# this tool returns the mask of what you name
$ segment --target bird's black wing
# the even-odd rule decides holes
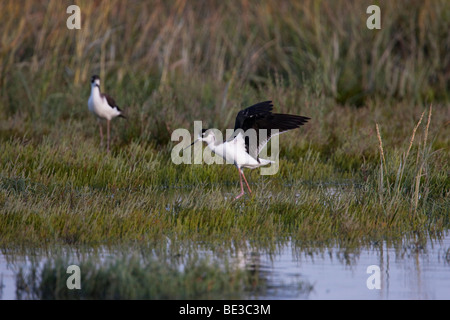
[[[286,114],[271,114],[256,121],[255,126],[257,129],[255,127],[257,138],[257,143],[253,145],[249,145],[246,138],[246,146],[248,150],[249,154],[258,159],[258,155],[272,137],[279,134],[298,128],[302,125],[306,123],[310,118],[301,116]],[[260,129],[265,129],[264,131]]]
[[[119,107],[115,101],[112,97],[106,94],[102,94],[102,96],[106,99],[109,106],[114,109],[115,108],[120,112],[122,113],[117,116],[126,119],[128,118],[124,115],[123,116],[123,112]]]
[[[251,106],[239,112],[236,118],[234,131],[241,129],[245,131],[249,129],[252,128],[256,120],[262,118],[267,115],[272,113],[273,106],[272,101],[265,101]]]
[[[236,118],[235,127],[233,138],[237,136],[241,131],[245,140],[246,151],[257,160],[259,154],[272,136],[297,128],[307,122],[310,118],[295,115],[281,114],[274,114],[271,112],[273,108],[272,101],[266,101],[254,105],[239,112]],[[255,129],[254,133],[257,137],[251,142],[251,138],[252,132],[247,131],[250,129]],[[263,131],[260,129],[266,129]]]
[[[102,94],[102,95],[107,101],[108,105],[112,108],[117,108],[118,111],[122,111],[117,104],[113,98],[107,94]]]

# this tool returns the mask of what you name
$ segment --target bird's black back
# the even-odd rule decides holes
[[[235,132],[234,137],[241,130],[245,132],[250,129],[256,130],[257,140],[258,138],[256,150],[248,150],[253,148],[249,148],[249,141],[248,137],[245,137],[246,150],[256,158],[263,147],[272,136],[272,130],[278,130],[278,133],[282,133],[299,127],[307,122],[311,118],[296,115],[272,113],[273,107],[272,101],[264,101],[249,107],[239,112],[236,118],[235,125]],[[265,139],[260,139],[259,134],[258,135],[260,129],[267,129],[267,135]]]

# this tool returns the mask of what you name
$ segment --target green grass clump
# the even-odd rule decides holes
[[[400,148],[393,148],[389,136],[380,134],[380,126],[376,126],[371,148],[375,159],[359,159],[363,164],[357,168],[336,166],[336,157],[328,159],[315,149],[306,145],[302,148],[284,140],[280,157],[280,171],[274,176],[260,176],[257,170],[246,172],[254,193],[237,201],[232,200],[239,190],[237,169],[230,165],[174,165],[170,160],[170,148],[158,148],[151,144],[143,145],[134,142],[115,148],[111,155],[97,149],[98,142],[90,138],[75,143],[72,138],[71,128],[67,126],[67,132],[60,132],[58,127],[51,130],[60,134],[57,141],[50,135],[37,142],[13,138],[2,143],[0,179],[0,228],[2,232],[0,243],[4,245],[13,243],[32,244],[39,243],[98,244],[135,241],[147,242],[160,239],[165,236],[176,236],[186,239],[209,240],[219,236],[225,239],[274,239],[282,237],[292,237],[297,240],[329,241],[334,240],[351,242],[374,238],[380,238],[413,232],[442,232],[449,227],[448,204],[448,154],[441,149],[434,150],[433,143],[441,136],[430,137],[432,118],[430,108],[426,123],[417,122]]]
[[[449,95],[449,5],[447,1],[380,2],[383,20],[381,30],[369,30],[365,27],[367,2],[361,1],[308,1],[300,3],[263,1],[251,6],[247,1],[229,2],[125,2],[113,0],[97,2],[81,0],[82,30],[66,29],[66,4],[56,1],[1,2],[0,105],[0,245],[44,243],[95,244],[157,240],[167,235],[188,239],[270,239],[288,236],[300,241],[358,241],[417,232],[441,233],[449,228]],[[243,107],[269,99],[273,100],[276,112],[300,114],[312,118],[304,127],[280,136],[280,169],[275,176],[260,176],[258,171],[245,170],[254,193],[237,201],[231,201],[239,191],[238,172],[233,166],[174,165],[170,156],[176,141],[171,141],[171,133],[180,127],[193,131],[194,120],[204,120],[204,127],[233,128],[235,114]],[[98,128],[94,117],[88,112],[89,80],[93,73],[102,77],[102,90],[113,95],[129,120],[114,119],[112,126],[112,151],[109,155],[99,147]],[[432,102],[432,110],[419,118]]]
[[[16,276],[16,291],[17,299],[115,299],[241,299],[245,297],[250,287],[257,282],[263,291],[264,283],[259,282],[258,275],[239,268],[234,268],[233,264],[210,261],[206,258],[193,258],[181,266],[152,258],[143,259],[135,255],[103,258],[103,261],[99,261],[99,257],[95,255],[77,264],[80,268],[81,276],[80,281],[81,289],[68,290],[66,282],[71,274],[66,272],[68,266],[74,264],[72,259],[62,256],[48,260],[41,266],[34,265],[27,269],[20,268]]]

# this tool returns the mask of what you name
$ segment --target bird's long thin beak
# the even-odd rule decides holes
[[[197,142],[200,140],[198,139],[196,140],[188,146],[187,147],[183,149],[183,151],[189,148]]]

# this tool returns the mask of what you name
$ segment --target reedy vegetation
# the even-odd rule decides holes
[[[96,243],[158,239],[166,235],[192,239],[223,237],[229,239],[293,237],[300,240],[347,241],[399,236],[412,232],[440,233],[449,227],[449,130],[450,6],[446,1],[380,1],[383,14],[382,29],[374,32],[365,28],[367,1],[304,2],[276,1],[142,2],[112,1],[79,1],[82,12],[82,30],[76,31],[66,29],[67,3],[56,1],[1,1],[0,6],[1,36],[0,67],[0,243]],[[274,100],[277,111],[300,114],[313,118],[307,126],[281,136],[280,172],[274,177],[259,176],[257,171],[248,174],[255,191],[255,197],[232,203],[231,199],[237,188],[237,173],[233,166],[175,165],[170,161],[171,131],[181,127],[193,130],[193,120],[204,120],[205,127],[232,128],[235,114],[244,106],[266,99]],[[102,77],[103,90],[112,94],[127,113],[129,121],[113,121],[113,152],[109,155],[100,150],[95,120],[88,112],[89,78],[94,72]]]

